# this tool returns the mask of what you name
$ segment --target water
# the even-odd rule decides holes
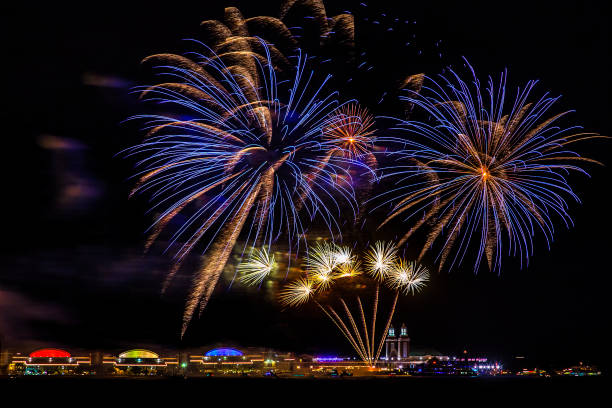
[[[369,405],[369,401],[378,402],[372,405],[378,407],[402,405],[417,401],[438,406],[459,401],[466,401],[476,405],[497,405],[511,403],[529,406],[538,403],[566,405],[570,402],[577,402],[586,407],[597,402],[608,389],[608,377],[597,377],[546,378],[532,377],[484,377],[468,378],[442,377],[310,378],[180,378],[157,377],[109,378],[87,377],[36,377],[0,378],[0,407],[5,397],[10,394],[23,397],[28,401],[32,398],[42,401],[57,398],[70,405],[88,406],[87,401],[95,401],[97,396],[121,397],[121,401],[149,402],[156,407],[164,399],[180,401],[182,405],[196,404],[201,407],[213,401],[218,405],[234,406],[237,402],[257,406],[266,403],[300,405],[305,402],[316,404],[332,402],[362,406]]]

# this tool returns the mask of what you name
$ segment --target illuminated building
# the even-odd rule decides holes
[[[201,355],[191,355],[189,360],[190,366],[190,372],[206,374],[234,374],[238,373],[243,374],[253,373],[280,372],[292,372],[305,368],[305,364],[300,364],[304,359],[298,358],[292,353],[280,353],[264,349],[250,348],[243,351],[236,348],[220,347],[209,350]]]
[[[167,374],[178,369],[179,359],[176,357],[169,357],[161,358],[158,354],[146,349],[132,349],[121,353],[117,357],[111,356],[105,356],[102,363],[105,367],[105,372],[117,375],[158,375]],[[169,367],[175,370],[168,370]]]
[[[467,376],[480,375],[499,375],[503,369],[498,362],[489,362],[487,358],[477,357],[469,357],[466,350],[461,357],[452,357],[441,353],[435,350],[411,351],[406,325],[402,324],[398,333],[393,326],[390,326],[385,341],[385,353],[381,360],[383,368],[399,370],[414,375],[463,375]]]
[[[498,375],[502,374],[503,368],[499,362],[490,361],[484,357],[469,357],[464,354],[462,357],[449,356],[445,356],[435,351],[430,351],[423,353],[412,353],[407,360],[400,363],[396,363],[395,367],[411,375],[426,376],[439,375],[462,376],[485,376]]]
[[[86,357],[77,357],[64,350],[51,348],[37,350],[27,355],[15,354],[8,365],[10,375],[90,375],[113,376],[208,376],[265,375],[293,377],[306,376],[342,376],[346,375],[367,376],[393,372],[416,375],[496,375],[501,373],[501,365],[488,362],[486,358],[450,357],[433,350],[423,352],[413,351],[409,352],[408,338],[404,325],[397,336],[390,330],[387,346],[392,359],[387,361],[384,356],[376,367],[370,367],[357,358],[328,355],[318,356],[276,351],[264,348],[240,348],[224,346],[211,347],[200,353],[180,352],[173,352],[163,355],[144,349],[131,349],[118,354],[109,354],[99,351],[93,352]],[[585,373],[590,370],[584,369],[580,373]],[[564,375],[571,375],[568,370]]]
[[[207,357],[243,357],[244,355],[242,352],[236,349],[232,348],[216,348],[218,349],[213,349],[209,351],[204,355]]]
[[[390,326],[387,337],[385,341],[385,361],[399,361],[408,359],[410,351],[410,338],[408,337],[406,324],[402,324],[399,334],[397,336],[393,325]]]
[[[18,354],[13,357],[8,371],[13,374],[18,373],[26,375],[67,375],[90,374],[91,368],[91,360],[89,356],[85,357],[77,357],[64,350],[51,348],[47,348],[34,351],[27,356],[22,356]]]
[[[378,370],[366,365],[359,359],[355,358],[351,358],[331,356],[324,356],[312,358],[310,365],[310,371],[313,373],[334,376],[341,376],[346,373],[364,375],[371,375]]]

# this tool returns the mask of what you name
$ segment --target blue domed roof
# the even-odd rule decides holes
[[[205,354],[207,357],[226,356],[243,356],[242,352],[236,349],[228,348],[217,348],[209,351]]]

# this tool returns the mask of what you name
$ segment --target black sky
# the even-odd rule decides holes
[[[236,289],[219,291],[200,320],[194,323],[183,342],[178,339],[184,292],[189,276],[181,276],[169,296],[161,297],[158,290],[169,260],[161,256],[142,256],[142,238],[149,219],[142,214],[143,207],[128,201],[130,165],[112,156],[139,138],[121,123],[133,109],[134,99],[127,90],[143,78],[139,60],[153,53],[179,50],[180,39],[197,36],[200,20],[221,17],[224,5],[238,5],[245,15],[276,14],[277,2],[171,2],[159,4],[100,3],[80,9],[60,6],[13,8],[3,26],[3,140],[3,227],[0,266],[0,334],[11,348],[20,349],[47,343],[72,349],[115,348],[145,345],[152,347],[197,347],[221,341],[307,351],[348,352],[347,347],[328,322],[316,314],[281,313],[273,304]],[[435,275],[426,292],[401,304],[396,320],[407,322],[414,346],[452,353],[463,348],[505,357],[523,353],[541,361],[575,362],[582,359],[609,365],[610,259],[612,216],[610,212],[611,143],[600,142],[586,146],[583,152],[608,166],[591,168],[591,178],[575,177],[574,186],[583,203],[571,205],[575,226],[568,231],[560,224],[550,251],[539,240],[530,267],[520,270],[510,261],[500,276],[484,271],[475,276],[469,268]],[[466,56],[481,74],[496,74],[507,67],[513,86],[534,78],[541,80],[540,90],[564,95],[558,109],[576,109],[573,119],[587,130],[610,135],[608,14],[597,1],[538,2],[513,2],[493,7],[492,2],[394,2],[380,0],[370,7],[417,22],[421,49],[433,55],[431,40],[442,39],[443,58],[415,59],[381,41],[380,47],[387,50],[388,60],[376,61],[415,73],[420,68],[442,69]],[[359,1],[327,2],[329,14],[359,8]],[[101,78],[109,80],[112,86],[99,86]]]

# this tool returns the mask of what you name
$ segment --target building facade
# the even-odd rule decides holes
[[[398,334],[392,325],[389,328],[386,340],[385,341],[385,361],[400,361],[408,359],[410,352],[410,339],[407,332],[407,325],[402,324]]]
[[[496,375],[501,373],[501,365],[486,359],[467,356],[455,357],[445,356],[434,350],[412,352],[406,326],[402,325],[399,332],[390,327],[385,343],[385,353],[377,365],[373,367],[354,357],[328,356],[317,356],[278,351],[262,348],[240,348],[221,346],[205,349],[199,352],[173,352],[163,355],[144,349],[131,349],[114,355],[98,351],[82,356],[75,356],[65,350],[49,348],[37,350],[25,355],[18,353],[10,356],[9,375],[52,375],[145,376],[281,376],[289,377],[304,376],[341,376],[348,375],[365,376],[389,373],[417,375]]]
[[[12,356],[9,366],[9,374],[38,375],[83,375],[92,374],[91,360],[89,356],[73,356],[65,350],[52,348],[46,348],[33,351],[26,356],[19,353]]]

